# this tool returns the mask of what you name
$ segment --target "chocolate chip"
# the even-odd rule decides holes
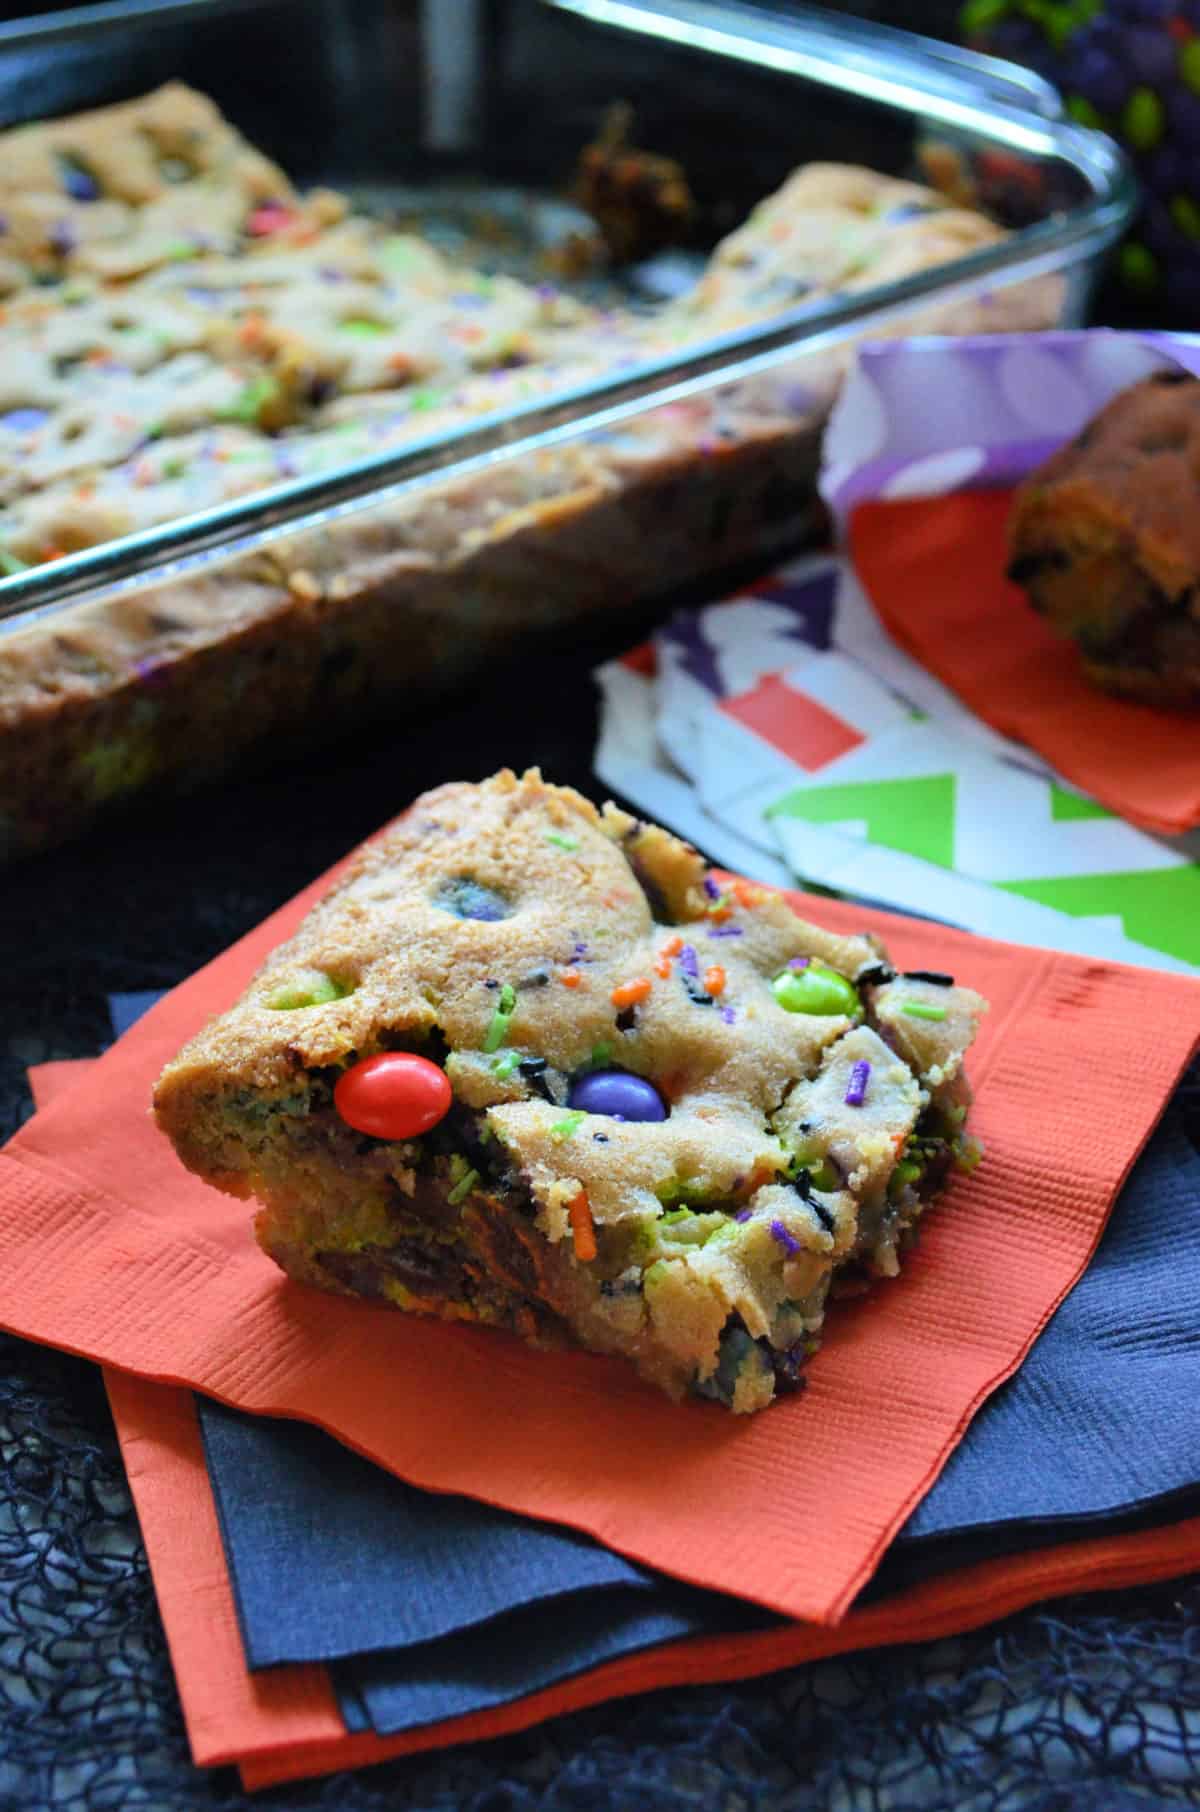
[[[909,971],[902,974],[904,979],[922,982],[937,986],[948,987],[954,986],[954,977],[948,973],[929,971]]]

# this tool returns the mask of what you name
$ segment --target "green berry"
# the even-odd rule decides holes
[[[1073,94],[1067,97],[1065,105],[1068,115],[1078,124],[1096,130],[1104,130],[1105,122],[1104,117],[1089,99],[1081,95]]]
[[[963,35],[969,38],[983,37],[993,26],[1005,20],[1009,10],[1009,0],[968,0],[961,10],[959,22]]]
[[[1134,90],[1122,111],[1120,122],[1122,132],[1130,147],[1140,152],[1147,152],[1159,144],[1165,129],[1165,114],[1162,102],[1154,91],[1146,87],[1139,87]]]
[[[1130,242],[1122,246],[1119,257],[1119,269],[1121,280],[1126,287],[1140,295],[1149,295],[1159,287],[1160,277],[1158,262],[1146,247],[1136,242]]]
[[[859,999],[853,984],[834,971],[811,964],[803,970],[787,969],[773,979],[772,988],[776,1000],[786,1011],[826,1016],[855,1014],[859,1008]]]
[[[1172,198],[1169,204],[1169,211],[1172,221],[1183,236],[1193,240],[1200,239],[1200,206],[1189,196],[1181,194]]]

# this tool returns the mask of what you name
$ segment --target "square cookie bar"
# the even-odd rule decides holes
[[[955,1165],[971,1168],[979,1154],[964,1129],[970,1094],[962,1065],[985,1001],[944,974],[897,975],[875,938],[837,936],[799,918],[780,895],[738,881],[723,889],[695,851],[664,830],[546,783],[535,771],[434,790],[369,846],[230,1010],[203,1030],[164,1071],[154,1097],[158,1121],[189,1168],[224,1190],[260,1201],[255,1227],[261,1246],[294,1280],[427,1314],[509,1328],[535,1344],[574,1344],[623,1357],[675,1398],[694,1391],[744,1413],[799,1385],[837,1281],[896,1272],[905,1237]]]

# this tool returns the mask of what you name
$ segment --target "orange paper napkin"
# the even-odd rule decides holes
[[[146,1103],[161,1066],[206,1017],[229,1003],[327,882],[310,889],[165,999],[97,1063],[90,1076],[25,1125],[0,1158],[0,1324],[153,1380],[189,1385],[246,1410],[306,1418],[421,1488],[462,1493],[576,1528],[657,1569],[816,1623],[839,1621],[988,1393],[1012,1371],[1090,1257],[1115,1194],[1200,1036],[1200,983],[1058,955],[1031,952],[849,906],[795,896],[796,904],[839,930],[880,930],[901,967],[951,969],[993,1001],[972,1066],[988,1160],[934,1212],[902,1278],[838,1308],[804,1394],[754,1418],[734,1418],[707,1404],[671,1405],[619,1363],[584,1354],[546,1355],[493,1332],[431,1322],[308,1290],[285,1279],[253,1245],[247,1208],[187,1175],[151,1122]]]
[[[321,1666],[294,1666],[251,1674],[246,1667],[212,1493],[190,1393],[106,1369],[105,1380],[154,1580],[194,1758],[200,1766],[236,1762],[249,1789],[462,1742],[487,1740],[608,1699],[664,1687],[749,1677],[851,1650],[960,1633],[1044,1598],[1074,1591],[1110,1589],[1168,1578],[1200,1565],[1200,1519],[1132,1535],[1112,1535],[981,1564],[910,1589],[873,1608],[850,1613],[836,1631],[802,1626],[741,1636],[675,1643],[612,1663],[503,1707],[386,1739],[346,1733],[328,1671]],[[54,1062],[31,1072],[36,1102],[43,1107],[92,1065]]]
[[[1053,635],[1022,592],[1005,578],[1010,491],[988,490],[917,499],[866,502],[855,509],[849,523],[849,552],[862,584],[892,637],[994,729],[1033,748],[1058,772],[1122,817],[1158,833],[1179,834],[1200,825],[1200,714],[1165,711],[1103,693],[1086,680],[1076,647]]]

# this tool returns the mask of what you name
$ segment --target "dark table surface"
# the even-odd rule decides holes
[[[983,1812],[1200,1804],[1200,1581],[1049,1606],[960,1639],[801,1668],[742,1686],[661,1693],[564,1718],[525,1735],[249,1797],[231,1769],[202,1773],[192,1767],[148,1570],[97,1368],[86,1363],[0,1335],[0,1808],[153,1809],[262,1807],[536,1812],[743,1812],[928,1808]],[[0,885],[0,1127],[6,1135],[32,1110],[24,1074],[30,1063],[94,1055],[108,1038],[108,994],[171,986],[240,935],[428,785],[538,763],[548,776],[600,796],[590,765],[597,717],[590,665],[635,640],[638,621],[626,617],[598,639],[527,657],[444,709],[397,710],[391,730],[151,812],[5,874]]]

